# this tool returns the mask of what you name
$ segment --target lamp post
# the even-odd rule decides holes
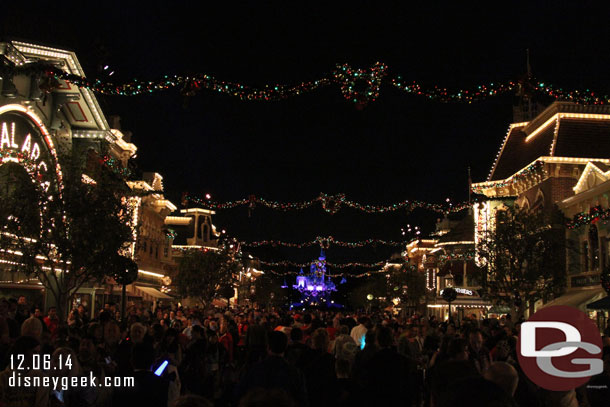
[[[374,296],[373,295],[369,293],[366,297],[368,301],[368,312],[370,312],[371,308],[371,303],[374,298]]]
[[[445,287],[441,294],[443,298],[448,302],[449,322],[452,322],[451,304],[457,297],[457,291],[452,287],[454,279],[451,273],[445,277]]]

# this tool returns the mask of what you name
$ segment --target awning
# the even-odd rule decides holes
[[[597,301],[591,303],[586,306],[587,309],[594,310],[610,310],[610,296],[607,296]]]
[[[577,290],[569,291],[539,308],[540,309],[551,306],[562,305],[569,306],[580,309],[581,311],[585,311],[587,305],[602,298],[606,295],[605,291],[600,287],[595,289]]]
[[[161,292],[158,290],[152,287],[140,286],[136,286],[136,288],[146,294],[158,299],[174,299],[174,298]]]

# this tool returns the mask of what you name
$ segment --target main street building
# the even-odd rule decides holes
[[[84,77],[84,72],[74,52],[20,41],[0,42],[0,155],[0,198],[11,189],[11,184],[28,177],[40,183],[43,188],[60,188],[68,157],[78,157],[84,169],[90,162],[101,163],[122,178],[130,180],[127,186],[145,194],[131,200],[134,211],[133,225],[137,227],[133,237],[138,240],[132,246],[130,255],[138,261],[139,279],[128,287],[127,293],[129,301],[154,301],[173,298],[160,291],[169,291],[172,258],[171,241],[167,236],[165,217],[177,208],[163,196],[162,176],[155,173],[143,173],[141,181],[133,178],[130,160],[138,151],[128,135],[122,133],[117,120],[108,121],[92,91],[46,75],[38,70],[17,70],[34,62],[45,62],[68,73]],[[40,281],[10,269],[11,262],[4,253],[0,253],[0,298],[26,297],[29,304],[41,307],[50,304],[51,299]],[[84,286],[76,293],[72,306],[83,303],[90,312],[96,312],[107,302],[116,302],[121,294],[111,278],[105,284]],[[95,182],[84,173],[82,182]]]
[[[521,208],[550,212],[556,204],[570,218],[578,212],[588,212],[594,207],[601,205],[608,209],[608,195],[599,194],[581,199],[574,196],[606,180],[603,175],[596,181],[590,175],[608,174],[610,163],[610,106],[582,105],[565,102],[555,102],[528,122],[511,123],[486,181],[471,185],[473,192],[485,195],[489,199],[474,206],[475,239],[489,227],[495,216],[495,211],[511,198]],[[600,272],[610,266],[610,230],[603,224],[580,225],[577,232],[570,232],[567,237],[576,243],[580,254],[566,254],[567,292],[551,303],[575,306],[585,311],[587,304],[605,296],[599,281]],[[529,304],[529,312],[543,306],[540,301],[536,304]]]

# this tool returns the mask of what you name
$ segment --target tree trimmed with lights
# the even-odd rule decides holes
[[[515,206],[497,210],[495,222],[486,232],[482,233],[476,248],[480,267],[483,294],[494,303],[509,306],[513,317],[519,318],[523,316],[527,307],[542,299],[546,301],[560,294],[564,289],[566,281],[565,256],[566,258],[565,219],[556,207],[549,215],[541,211],[536,212],[528,211]]]

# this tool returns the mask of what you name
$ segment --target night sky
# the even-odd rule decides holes
[[[151,1],[129,5],[104,1],[90,7],[62,2],[31,2],[21,6],[16,2],[2,5],[0,35],[74,49],[89,78],[99,78],[114,70],[113,80],[152,79],[168,74],[208,73],[222,79],[254,85],[293,83],[319,78],[340,63],[365,68],[380,60],[388,65],[390,74],[427,84],[453,88],[466,88],[489,82],[516,79],[526,71],[525,50],[530,48],[532,71],[538,79],[568,88],[590,89],[610,94],[610,27],[607,8],[601,9],[594,2],[552,1],[519,6],[510,1],[500,10],[495,1],[466,6],[464,2],[394,6],[385,6],[377,2],[350,2],[340,6],[329,6],[330,2],[168,2]],[[188,99],[175,90],[140,97],[98,97],[106,116],[121,115],[123,130],[133,131],[139,169],[163,174],[167,194],[177,205],[184,190],[199,196],[209,193],[218,201],[240,199],[252,194],[278,201],[308,200],[321,193],[346,193],[348,198],[366,203],[381,204],[409,199],[443,203],[449,196],[455,203],[467,199],[467,168],[471,166],[473,182],[485,180],[512,117],[513,97],[508,95],[470,104],[444,104],[405,94],[385,83],[378,100],[360,111],[343,98],[336,85],[280,102],[246,102],[205,91]],[[431,232],[437,214],[421,211],[366,216],[347,208],[332,216],[317,207],[301,212],[283,213],[257,208],[249,218],[247,208],[219,212],[214,223],[242,240],[275,239],[298,242],[329,234],[346,241],[375,238],[401,240],[401,228],[414,223]],[[393,249],[371,247],[364,249],[330,249],[329,262],[384,260]],[[305,261],[315,256],[317,248],[305,250],[269,250],[258,252],[262,258]]]

